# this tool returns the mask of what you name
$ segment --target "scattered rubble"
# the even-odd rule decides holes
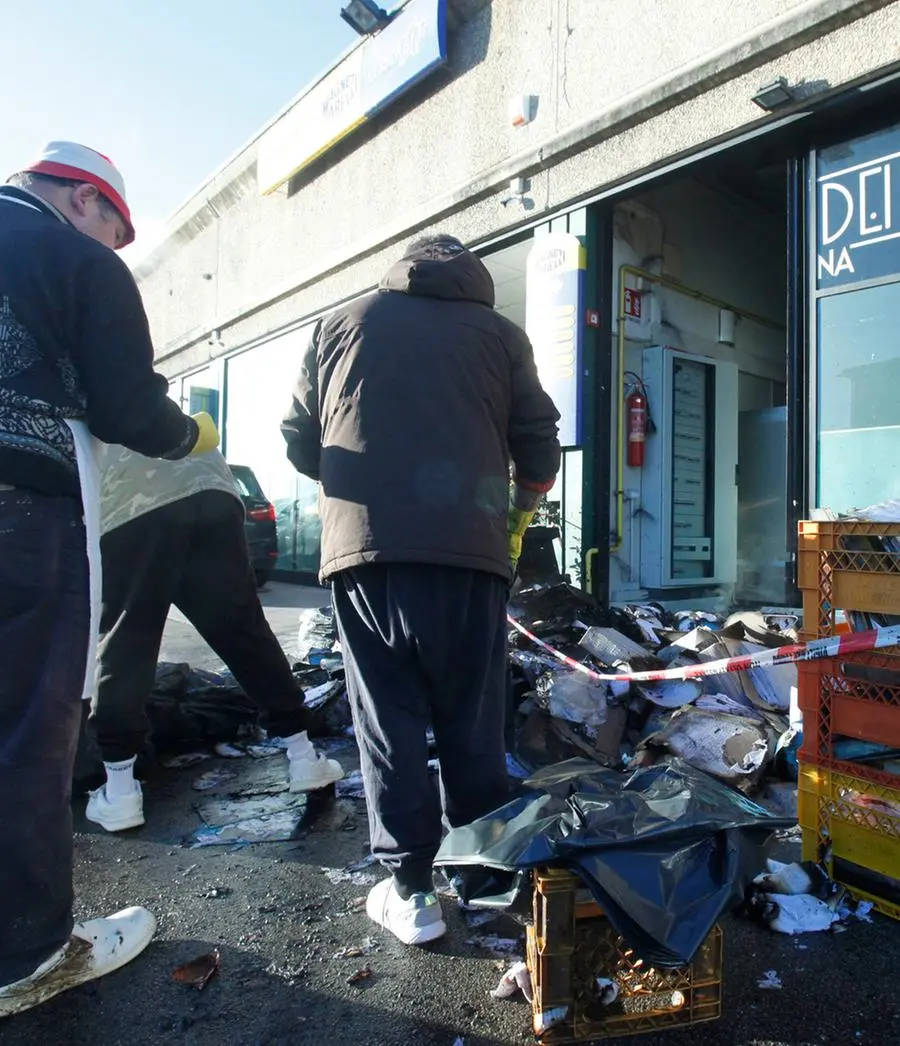
[[[768,859],[766,871],[757,875],[748,888],[745,898],[744,909],[747,914],[776,932],[791,935],[842,929],[852,922],[871,921],[872,902],[854,900],[846,889],[833,881],[822,867],[811,862],[787,864]]]
[[[216,769],[205,773],[192,782],[192,789],[198,791],[206,791],[217,787],[222,784],[235,779],[237,776],[234,772],[223,769]]]
[[[556,660],[514,631],[510,636],[510,663],[516,712],[511,759],[527,773],[574,756],[591,758],[601,765],[621,769],[633,765],[647,766],[674,756],[751,795],[765,799],[768,784],[784,782],[795,794],[796,766],[786,756],[799,747],[800,738],[789,722],[792,689],[796,688],[796,665],[784,665],[692,679],[668,679],[653,683],[621,681],[600,682]],[[669,613],[659,604],[605,608],[577,588],[562,584],[519,591],[509,610],[529,631],[568,658],[598,674],[627,674],[683,667],[759,652],[797,642],[797,617],[788,613],[743,612],[725,618],[702,611]],[[778,813],[785,811],[785,795],[778,797]]]
[[[374,974],[373,968],[367,965],[357,970],[347,978],[347,983],[351,985],[359,985],[363,982],[370,980]]]
[[[218,950],[216,949],[176,968],[172,973],[173,979],[202,991],[220,968],[220,955]]]
[[[521,939],[505,938],[492,934],[490,935],[476,935],[468,939],[466,943],[472,946],[488,951],[495,956],[502,957],[514,955],[523,951]]]
[[[349,958],[357,958],[366,956],[372,953],[378,949],[378,945],[374,938],[367,936],[359,946],[347,946],[343,947],[331,957],[335,960]]]
[[[521,961],[515,963],[502,977],[497,987],[490,993],[493,998],[499,1000],[511,998],[517,991],[521,991],[526,1000],[531,1003],[533,999],[533,990],[531,976],[526,963]]]
[[[326,878],[334,885],[349,883],[358,886],[369,886],[373,885],[379,881],[379,876],[363,871],[346,869],[326,868],[321,869]]]
[[[247,845],[265,842],[287,841],[295,837],[306,815],[308,799],[304,793],[282,792],[274,795],[262,794],[222,800],[212,799],[197,808],[197,812],[204,824],[193,833],[192,844],[193,848],[214,845]]]

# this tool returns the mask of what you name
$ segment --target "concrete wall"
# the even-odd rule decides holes
[[[623,0],[498,0],[467,6],[471,16],[450,34],[448,69],[436,74],[321,161],[291,195],[258,196],[255,175],[256,144],[252,142],[173,216],[162,244],[135,269],[151,319],[161,369],[171,376],[371,287],[409,235],[437,224],[473,243],[523,224],[574,199],[761,118],[750,97],[763,84],[782,74],[793,82],[826,80],[833,87],[894,61],[900,28],[900,2],[882,0]],[[538,96],[537,118],[531,125],[515,131],[508,123],[507,98],[523,92]],[[525,202],[501,206],[511,176],[531,179]],[[222,331],[221,345],[207,344],[212,329]]]

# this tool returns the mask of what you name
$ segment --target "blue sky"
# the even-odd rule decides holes
[[[85,6],[68,0],[3,0],[4,49],[0,72],[0,95],[4,100],[0,154],[0,182],[31,156],[43,141],[58,138],[80,141],[109,155],[123,172],[139,240],[129,251],[132,262],[151,245],[165,220],[205,178],[312,79],[358,38],[338,15],[346,0],[94,0]]]

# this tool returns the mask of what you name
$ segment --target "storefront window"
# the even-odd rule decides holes
[[[900,319],[900,282],[825,297],[819,301],[818,320],[820,358],[819,383],[819,431],[818,478],[819,504],[841,511],[863,507],[886,499],[900,497]]]
[[[815,320],[817,336],[816,467],[816,503],[841,513],[900,496],[900,401],[896,395],[900,380],[900,167],[900,125],[819,151],[815,158]]]
[[[279,554],[276,569],[316,575],[319,567],[321,525],[318,512],[318,488],[314,482],[296,472],[286,457],[286,446],[279,425],[289,406],[293,387],[300,369],[303,352],[312,328],[308,326],[282,336],[227,361],[226,455],[229,463],[248,466],[253,470],[265,494],[275,506]]]
[[[190,414],[205,412],[211,415],[217,426],[221,426],[220,406],[222,375],[222,361],[216,361],[213,365],[184,378],[182,390],[182,407]]]

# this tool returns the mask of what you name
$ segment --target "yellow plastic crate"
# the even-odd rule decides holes
[[[900,789],[886,786],[880,774],[878,781],[866,776],[863,767],[853,776],[807,761],[800,763],[798,787],[798,818],[802,831],[802,855],[804,860],[818,860],[823,851],[828,854],[828,872],[856,895],[871,900],[880,912],[900,920]],[[854,874],[854,868],[875,873],[883,878],[890,896],[883,896],[863,885],[866,877]]]
[[[557,869],[538,869],[534,874],[534,924],[527,927],[527,958],[534,991],[533,1011],[535,1033],[542,1044],[594,1041],[695,1025],[720,1018],[722,1010],[722,932],[717,925],[704,943],[690,967],[675,969],[648,967],[623,940],[575,876]],[[595,988],[597,977],[612,979],[619,985],[619,997],[611,1006],[600,1005]]]

